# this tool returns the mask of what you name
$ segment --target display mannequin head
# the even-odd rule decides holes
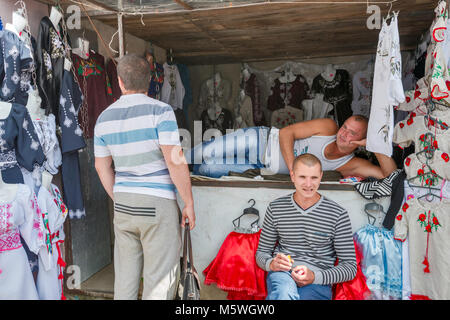
[[[49,18],[50,19],[52,23],[55,28],[58,28],[58,25],[61,20],[63,16],[63,15],[59,9],[57,7],[53,6],[51,9],[50,15]]]
[[[12,24],[15,28],[17,32],[18,33],[22,32],[23,28],[24,29],[28,22],[19,12],[15,11],[12,15]]]
[[[244,78],[245,81],[249,81],[247,80],[249,79],[251,75],[248,69],[246,68],[244,68],[242,72],[242,74]]]
[[[84,59],[88,59],[89,57],[89,41],[85,39],[79,37],[77,40],[78,47],[73,49],[72,52]]]
[[[323,72],[322,75],[325,79],[330,81],[335,78],[336,73],[336,69],[334,65],[332,64],[327,64],[325,67]]]

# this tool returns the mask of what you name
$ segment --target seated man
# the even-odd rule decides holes
[[[267,280],[268,300],[330,300],[332,296],[331,284],[352,280],[356,276],[357,266],[350,220],[347,211],[335,202],[325,197],[317,192],[323,174],[321,164],[318,158],[311,154],[304,154],[295,158],[292,165],[291,178],[295,186],[296,191],[292,194],[278,198],[270,203],[267,209],[256,255],[256,261],[259,267],[268,271]],[[340,264],[334,266],[337,257]]]
[[[365,145],[368,121],[364,116],[354,115],[347,119],[340,129],[332,119],[316,119],[293,124],[282,129],[262,127],[245,128],[196,146],[191,153],[186,155],[189,163],[194,163],[194,173],[217,177],[228,174],[228,170],[242,172],[251,168],[264,168],[268,170],[265,174],[275,173],[289,174],[292,169],[292,164],[295,156],[305,153],[311,153],[320,159],[324,170],[337,170],[344,176],[358,176],[365,178],[370,176],[379,179],[389,176],[397,168],[393,159],[382,154],[375,153],[380,166],[375,165],[365,159],[355,157],[353,153],[358,147]]]

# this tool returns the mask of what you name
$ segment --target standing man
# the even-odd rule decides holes
[[[188,220],[191,230],[195,225],[195,216],[189,171],[180,145],[178,129],[173,110],[171,106],[147,96],[150,79],[150,70],[147,60],[136,55],[126,55],[120,59],[117,68],[119,85],[122,92],[121,98],[103,111],[97,120],[94,139],[95,166],[103,186],[108,194],[114,202],[114,232],[115,236],[114,253],[115,280],[114,287],[114,299],[137,299],[141,273],[144,280],[142,299],[172,299],[175,293],[181,246],[180,224],[180,211],[176,201],[175,193],[177,189],[185,205],[181,217],[181,227]]]
[[[331,284],[352,280],[355,276],[357,269],[351,224],[347,211],[335,202],[325,197],[317,192],[323,174],[320,161],[316,156],[307,153],[297,157],[293,162],[291,177],[296,189],[294,193],[279,198],[271,202],[267,209],[256,255],[257,264],[268,273],[267,278],[268,300],[330,300],[332,296]],[[340,264],[334,266],[337,257]]]

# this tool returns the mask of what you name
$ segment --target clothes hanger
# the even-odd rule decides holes
[[[433,190],[439,190],[441,189],[432,188],[428,188],[428,193],[425,194],[418,197],[417,198],[418,200],[424,198],[429,202],[432,202],[434,198],[439,198],[441,202],[442,201],[442,197],[441,196],[436,194],[430,191]],[[431,195],[431,199],[430,197]]]
[[[250,232],[255,233],[258,226],[259,220],[260,219],[259,212],[256,208],[254,208],[255,203],[256,203],[254,199],[251,199],[247,202],[249,203],[253,201],[253,203],[250,207],[246,208],[240,216],[232,221],[235,230],[239,231]],[[246,215],[256,215],[257,219],[250,224],[250,228],[244,228],[240,227],[240,219]]]
[[[375,226],[375,222],[380,221],[381,217],[380,213],[386,214],[383,209],[382,205],[377,203],[375,201],[368,203],[364,206],[364,210],[368,218],[368,223],[374,226]],[[371,223],[371,219],[373,219],[372,221]]]

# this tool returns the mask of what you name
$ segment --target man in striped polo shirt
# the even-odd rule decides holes
[[[117,67],[118,79],[122,94],[120,98],[101,113],[96,122],[94,134],[95,166],[104,188],[114,202],[114,266],[115,272],[114,299],[137,299],[141,275],[144,279],[142,299],[172,299],[175,293],[181,246],[180,211],[176,201],[176,189],[185,205],[181,215],[181,226],[184,227],[187,218],[191,229],[195,226],[195,216],[189,171],[180,144],[177,122],[171,106],[147,96],[150,79],[150,68],[145,58],[134,55],[126,55],[120,59]]]
[[[294,193],[279,198],[271,202],[268,207],[265,216],[256,257],[257,264],[268,273],[267,278],[268,300],[328,300],[332,298],[331,284],[348,281],[355,277],[357,266],[350,220],[347,211],[336,203],[317,192],[323,174],[320,160],[312,154],[304,154],[295,158],[291,177],[296,189]],[[334,266],[337,257],[340,264]]]

